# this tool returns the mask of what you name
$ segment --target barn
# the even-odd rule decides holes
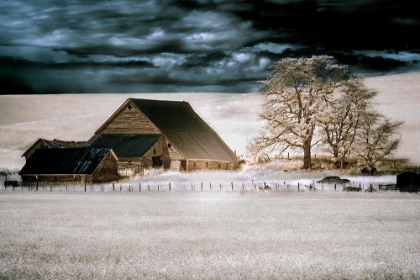
[[[402,191],[415,192],[419,191],[420,187],[420,172],[404,172],[397,175],[397,182],[396,187]]]
[[[31,157],[27,158],[26,163],[19,173],[21,175],[23,182],[62,182],[87,183],[99,183],[117,180],[121,177],[118,174],[118,159],[114,152],[111,148],[57,148],[37,149],[33,152]]]
[[[206,169],[233,170],[239,168],[239,159],[219,136],[193,109],[188,102],[141,99],[130,98],[125,101],[105,122],[95,133],[89,141],[94,146],[102,147],[107,146],[114,149],[118,157],[122,160],[120,167],[128,164],[137,166],[150,167],[163,166],[163,168],[184,171],[189,171]],[[137,152],[136,148],[120,148],[128,138],[133,139],[135,147],[141,145],[143,139],[157,139],[152,146],[145,144],[144,148],[151,147],[145,152],[142,146]],[[123,156],[122,149],[128,153]],[[140,156],[143,152],[145,156]]]

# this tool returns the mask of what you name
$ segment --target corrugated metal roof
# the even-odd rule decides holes
[[[101,134],[91,145],[91,147],[99,147],[97,148],[107,147],[112,148],[118,157],[140,157],[144,155],[159,139],[163,135],[157,134]]]
[[[237,157],[217,134],[205,121],[201,119],[198,115],[192,108],[188,102],[151,100],[145,99],[129,99],[135,106],[139,108],[148,119],[156,125],[161,132],[166,136],[183,155],[190,159],[203,159],[227,161],[238,161]]]
[[[31,158],[30,157],[20,172],[20,174],[92,174],[98,165],[111,148],[94,148],[62,148],[40,149],[36,150]]]

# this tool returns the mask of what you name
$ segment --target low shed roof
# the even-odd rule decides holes
[[[91,147],[102,148],[107,147],[112,148],[118,157],[140,157],[144,155],[159,139],[163,135],[157,134],[101,134],[91,145]]]
[[[30,157],[20,172],[19,175],[28,174],[92,174],[96,168],[111,148],[52,148],[50,149],[39,149],[35,151],[31,158]]]

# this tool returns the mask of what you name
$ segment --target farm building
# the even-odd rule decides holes
[[[38,180],[48,181],[53,180],[71,181],[86,180],[93,182],[107,181],[117,179],[121,176],[130,176],[143,173],[145,168],[155,168],[162,167],[167,170],[188,171],[207,169],[233,170],[239,167],[239,159],[209,125],[203,121],[187,102],[150,100],[144,99],[128,99],[117,109],[95,133],[89,141],[71,141],[38,139],[23,155],[26,159],[26,164],[21,171],[23,181]],[[82,172],[76,163],[88,161],[92,163]],[[104,155],[106,150],[110,158]]]
[[[121,160],[120,168],[125,164],[148,167],[162,166],[166,169],[176,169],[182,171],[188,171],[204,169],[213,169],[230,170],[237,169],[239,165],[239,159],[209,125],[199,117],[188,102],[151,100],[143,99],[127,99],[95,133],[89,142],[94,146],[108,146],[114,149]],[[145,152],[142,147],[138,152],[134,149],[118,148],[127,138],[134,139],[135,146],[139,145],[143,138],[150,140],[153,134],[157,138],[156,142]],[[127,154],[122,155],[121,150],[126,150]],[[140,156],[143,151],[145,156]]]
[[[420,188],[420,172],[404,172],[397,175],[397,183],[396,185],[397,189],[400,189],[400,191],[413,191],[417,192]]]
[[[26,163],[19,173],[24,182],[63,182],[86,183],[95,183],[111,181],[119,179],[117,157],[111,148],[47,148],[45,149],[38,149],[33,152],[31,157],[27,159]]]
[[[37,149],[41,149],[62,148],[74,148],[87,147],[88,143],[89,142],[83,141],[65,141],[56,139],[52,140],[48,140],[40,138],[21,156],[25,157],[27,161]]]

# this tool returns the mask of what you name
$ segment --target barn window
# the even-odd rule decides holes
[[[57,176],[54,176],[54,180],[57,180]]]
[[[171,143],[168,143],[168,148],[171,148]]]
[[[196,162],[193,162],[194,169],[196,166]]]
[[[220,170],[221,168],[221,164],[219,162],[218,167]]]
[[[129,109],[127,110],[132,110],[132,107],[130,103],[127,107]]]
[[[206,162],[206,168],[208,168],[208,162]]]
[[[156,154],[156,149],[153,149],[153,153]]]

